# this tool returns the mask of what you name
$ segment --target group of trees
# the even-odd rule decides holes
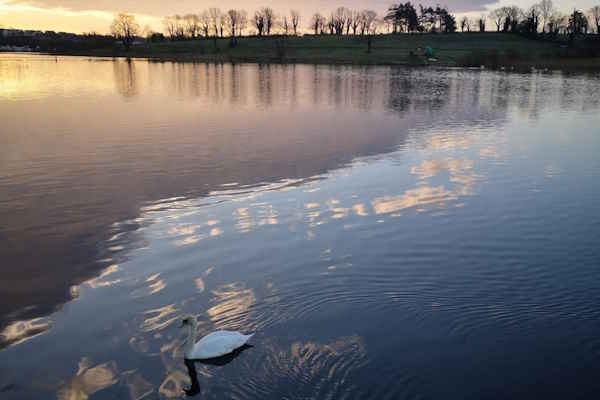
[[[438,5],[436,8],[419,6],[419,13],[410,1],[403,4],[401,3],[390,7],[387,14],[383,19],[392,27],[392,33],[403,32],[440,32],[451,33],[456,31],[457,27],[455,17],[446,9]]]
[[[516,32],[536,35],[540,33],[549,36],[557,36],[561,34],[567,35],[573,37],[576,35],[595,31],[595,33],[600,34],[600,6],[596,6],[588,10],[587,14],[580,10],[574,9],[572,13],[568,15],[563,14],[555,8],[551,0],[543,0],[535,4],[528,9],[524,10],[516,6],[508,6],[499,8],[492,11],[488,16],[490,20],[494,22],[495,26],[497,32]]]
[[[242,35],[248,24],[248,18],[246,10],[238,10],[232,9],[223,14],[219,8],[211,8],[199,14],[193,14],[168,16],[164,20],[165,33],[172,39],[179,39],[205,37],[223,37],[226,35],[234,38]]]
[[[362,10],[364,11],[351,10],[345,7],[339,7],[327,17],[319,13],[315,13],[311,20],[310,30],[316,35],[321,34],[339,35],[350,34],[356,35],[375,34],[380,23],[377,13],[372,10]]]
[[[315,12],[307,29],[316,35],[320,34],[339,35],[372,35],[382,31],[389,33],[436,32],[450,33],[459,30],[469,32],[473,30],[486,31],[486,21],[492,21],[497,32],[516,32],[534,35],[542,34],[551,37],[567,35],[572,38],[579,34],[594,31],[600,35],[600,6],[593,7],[586,13],[576,9],[569,15],[563,14],[553,6],[552,0],[542,0],[525,11],[517,6],[506,6],[494,10],[489,14],[472,20],[465,16],[461,19],[458,27],[455,16],[443,7],[417,7],[409,1],[392,5],[385,16],[381,17],[373,10],[352,10],[345,7],[339,7],[327,16]],[[166,17],[164,21],[164,31],[171,40],[228,37],[235,43],[237,38],[245,34],[254,34],[258,36],[267,36],[273,34],[295,35],[299,34],[301,17],[298,11],[292,10],[289,14],[279,15],[271,7],[263,7],[250,16],[245,10],[230,9],[226,13],[217,8],[211,8],[198,14],[177,15]],[[111,35],[121,40],[126,48],[130,47],[135,39],[143,33],[147,38],[164,37],[162,33],[155,33],[148,27],[142,31],[131,14],[119,14],[111,24]]]
[[[298,34],[300,19],[300,12],[293,10],[287,15],[277,17],[273,9],[265,7],[255,12],[253,16],[249,17],[247,11],[233,9],[223,12],[217,8],[211,8],[198,14],[177,15],[166,17],[164,21],[165,32],[168,37],[174,40],[203,37],[207,38],[228,37],[234,39],[241,36],[250,28],[257,29],[254,33],[260,36],[272,34],[277,29],[286,34]]]

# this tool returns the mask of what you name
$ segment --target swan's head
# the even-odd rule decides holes
[[[197,324],[197,322],[194,316],[190,315],[185,315],[182,319],[182,327],[186,327],[188,326],[195,327]]]

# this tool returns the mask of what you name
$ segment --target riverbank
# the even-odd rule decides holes
[[[368,38],[363,36],[349,36],[257,37],[238,38],[234,46],[229,38],[143,43],[134,46],[128,51],[121,47],[68,52],[73,55],[144,58],[167,61],[227,62],[347,64],[370,65],[434,65],[450,67],[478,67],[482,65],[494,69],[521,69],[525,68],[554,69],[600,69],[600,57],[587,55],[574,55],[565,46],[558,43],[529,39],[518,35],[486,32],[482,33],[380,35],[371,37],[370,52]],[[424,55],[427,47],[433,49],[433,55]]]

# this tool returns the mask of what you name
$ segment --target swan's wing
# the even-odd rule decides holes
[[[202,360],[220,357],[230,353],[246,344],[253,335],[244,335],[238,332],[224,331],[217,331],[206,336],[196,343],[191,354],[193,359]]]

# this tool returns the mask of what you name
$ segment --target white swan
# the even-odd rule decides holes
[[[238,332],[226,331],[217,331],[209,334],[196,343],[196,336],[197,322],[194,316],[185,316],[182,321],[182,327],[188,328],[187,338],[184,344],[184,356],[186,360],[205,360],[220,357],[231,353],[247,344],[253,334],[245,335]]]

